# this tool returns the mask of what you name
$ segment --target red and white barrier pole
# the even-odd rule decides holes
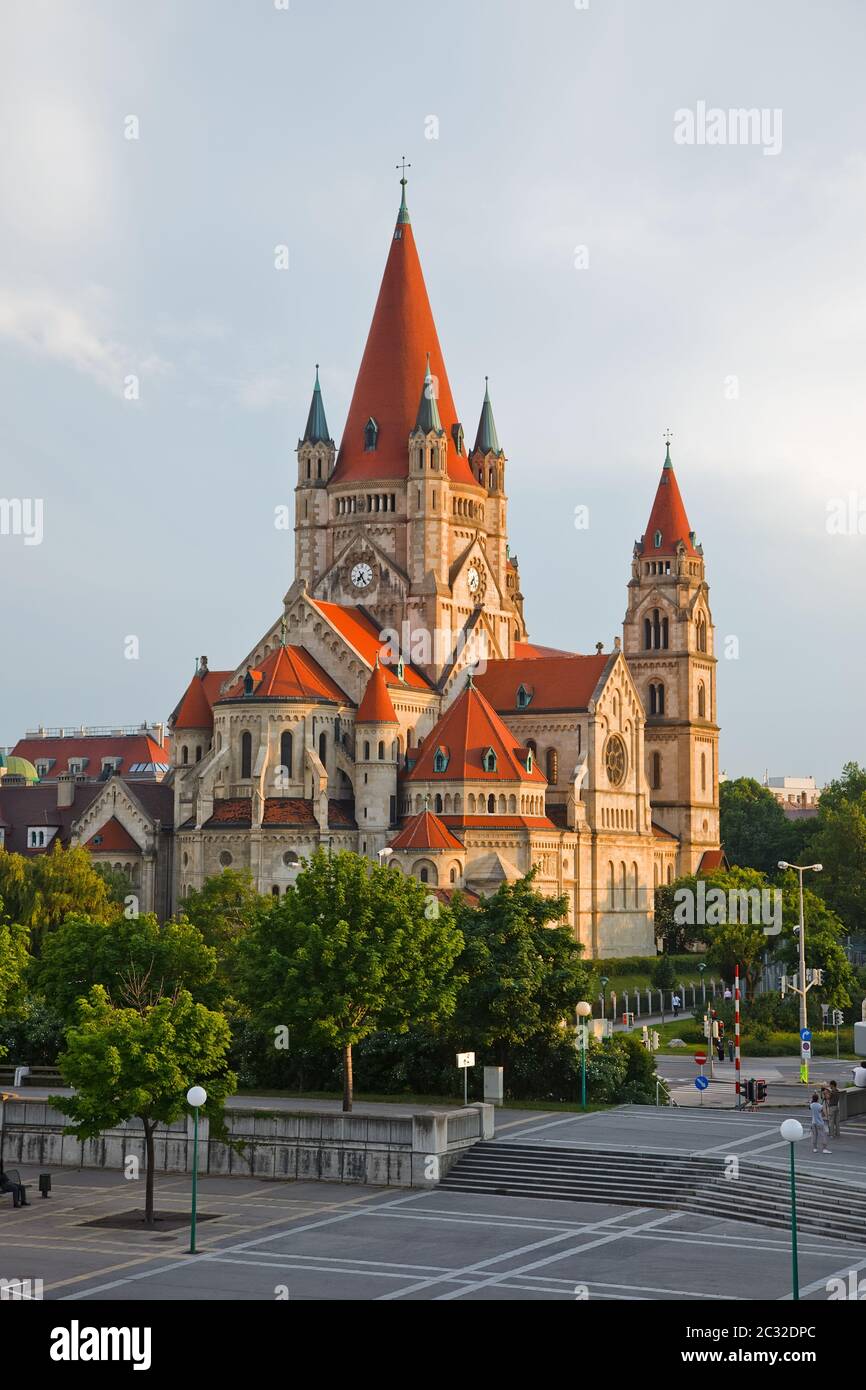
[[[737,1099],[736,1103],[739,1108],[741,1095],[740,1078],[740,986],[739,968],[738,963],[735,967],[734,1031],[735,1051],[735,1092]]]

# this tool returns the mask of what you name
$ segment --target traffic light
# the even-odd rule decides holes
[[[833,1009],[832,1021],[834,1026],[841,1026],[843,1023],[843,1011],[840,1009]]]
[[[756,1081],[750,1077],[745,1084],[745,1092],[748,1103],[754,1104],[756,1100]]]
[[[759,1079],[756,1084],[756,1099],[758,1103],[766,1101],[768,1089],[766,1081],[762,1079]]]
[[[824,972],[822,968],[817,968],[812,971],[812,983],[816,985],[822,985],[823,983]]]
[[[657,1030],[653,1030],[652,1035],[652,1047],[653,1051],[658,1051],[660,1044],[660,1036]]]

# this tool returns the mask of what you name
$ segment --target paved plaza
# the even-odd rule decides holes
[[[52,1170],[52,1196],[18,1212],[0,1204],[0,1277],[42,1279],[45,1299],[74,1301],[190,1299],[220,1301],[300,1299],[383,1300],[784,1299],[790,1296],[790,1247],[786,1232],[680,1211],[439,1191],[412,1191],[320,1183],[278,1183],[239,1178],[200,1178],[199,1211],[214,1218],[199,1224],[199,1255],[188,1255],[188,1231],[116,1230],[91,1223],[141,1206],[141,1185],[111,1171]],[[785,1162],[785,1147],[778,1138],[777,1116],[658,1111],[644,1106],[585,1115],[500,1111],[497,1138],[501,1141],[738,1155],[765,1163]],[[866,1271],[866,1248],[800,1234],[801,1297],[825,1301],[828,1279]],[[849,1125],[833,1156],[833,1176],[866,1184],[866,1126]],[[188,1212],[190,1200],[189,1177],[166,1175],[157,1178],[157,1210]],[[822,1163],[802,1144],[797,1164],[810,1171]]]

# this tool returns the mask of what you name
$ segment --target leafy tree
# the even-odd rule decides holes
[[[298,875],[294,888],[269,910],[263,911],[250,931],[237,942],[239,987],[257,1022],[288,1028],[297,1041],[339,1046],[343,1055],[344,1111],[352,1109],[352,1046],[381,1028],[404,1033],[409,1027],[453,1013],[457,983],[451,970],[464,942],[449,913],[415,880],[348,851],[329,856],[317,851]]]
[[[808,996],[821,999],[832,1008],[849,1008],[858,989],[856,972],[848,960],[842,942],[846,929],[833,911],[815,891],[804,890],[804,913],[807,968],[821,968],[824,972],[823,984],[810,991]],[[785,877],[783,904],[783,935],[777,940],[777,956],[795,971],[799,965],[799,936],[793,929],[799,925],[799,886],[797,876],[790,872]]]
[[[791,824],[787,819],[782,807],[770,791],[752,778],[744,777],[720,783],[720,838],[730,864],[770,874],[775,872],[779,861],[788,857],[792,842]]]
[[[704,929],[701,925],[680,920],[676,910],[676,892],[678,888],[684,887],[696,888],[697,876],[687,876],[677,880],[672,884],[661,885],[654,890],[654,928],[657,939],[661,941],[665,954],[669,956],[686,953],[705,939]]]
[[[232,978],[235,952],[238,941],[273,904],[274,899],[257,893],[250,872],[225,869],[220,874],[207,879],[202,888],[191,893],[183,901],[183,916],[199,930],[206,944],[216,950],[219,974],[227,981]]]
[[[94,870],[105,880],[108,887],[110,900],[119,906],[123,906],[127,897],[134,893],[134,888],[128,875],[122,870],[106,863],[93,863]]]
[[[25,928],[5,920],[0,902],[0,1016],[19,1014],[25,1003],[24,977],[28,959],[28,934]],[[5,1055],[6,1048],[0,1045],[0,1056]]]
[[[40,958],[34,960],[31,971],[34,987],[43,994],[48,1004],[71,1023],[75,1019],[77,1001],[95,985],[102,985],[114,1002],[133,1005],[152,1002],[185,988],[204,1003],[218,1003],[218,990],[205,988],[214,980],[217,953],[203,942],[200,932],[188,921],[159,923],[153,914],[145,914],[131,920],[123,916],[109,925],[81,916],[71,917],[46,938]]]
[[[841,778],[832,781],[822,793],[818,809],[818,830],[809,851],[823,866],[823,873],[816,878],[815,887],[850,933],[859,933],[866,930],[866,770],[853,761],[844,766]]]
[[[80,1005],[80,1022],[67,1032],[67,1050],[57,1061],[65,1082],[75,1090],[73,1097],[51,1097],[51,1103],[72,1120],[65,1130],[81,1139],[92,1138],[134,1116],[141,1120],[144,1130],[146,1161],[145,1223],[153,1226],[154,1134],[157,1125],[171,1123],[184,1114],[186,1090],[193,1084],[204,1085],[209,1097],[203,1112],[219,1123],[225,1098],[235,1089],[235,1078],[225,1063],[230,1034],[225,1017],[194,1002],[188,991],[140,1008],[116,1008],[101,985],[95,985]]]
[[[676,971],[672,961],[666,953],[658,957],[651,970],[651,983],[657,990],[668,991],[673,989],[676,983]]]
[[[534,872],[513,883],[504,885],[474,908],[458,901],[454,914],[467,944],[457,967],[466,978],[459,992],[453,1029],[466,1041],[483,1048],[493,1048],[498,1065],[506,1065],[510,1049],[540,1034],[556,1031],[565,1019],[573,1023],[575,1004],[597,992],[597,978],[581,958],[582,949],[567,926],[560,925],[568,907],[565,897],[547,898],[534,889]]]
[[[45,935],[73,914],[84,915],[96,921],[107,922],[118,919],[119,908],[104,877],[95,868],[88,852],[83,848],[64,849],[56,841],[50,852],[27,859],[19,855],[0,852],[0,893],[11,919],[31,929],[31,952],[38,956]]]

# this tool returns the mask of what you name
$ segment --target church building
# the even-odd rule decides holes
[[[339,449],[330,434],[318,367],[309,412],[297,449],[294,579],[273,622],[234,666],[212,671],[204,657],[171,718],[175,904],[224,867],[250,870],[260,891],[280,895],[289,888],[303,859],[320,846],[353,849],[428,884],[437,897],[458,890],[477,898],[535,868],[539,890],[567,898],[569,924],[592,958],[654,952],[653,889],[697,868],[719,849],[715,639],[701,548],[691,530],[668,449],[645,533],[634,547],[623,634],[612,651],[583,654],[536,645],[529,638],[516,556],[509,550],[506,459],[486,388],[476,430],[465,432],[452,395],[407,209],[404,176],[401,205]]]

